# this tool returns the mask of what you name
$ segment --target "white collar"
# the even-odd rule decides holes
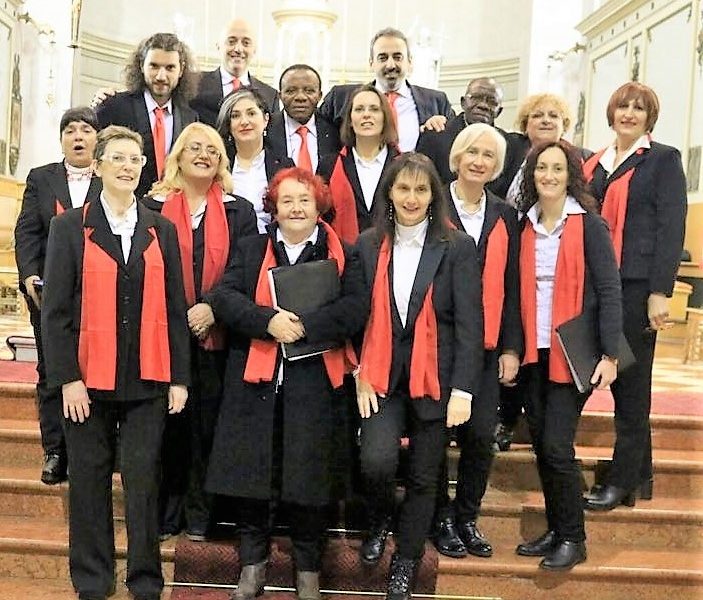
[[[156,108],[160,106],[155,100],[147,88],[144,91],[144,98],[146,103],[147,111],[151,114],[154,110]],[[169,114],[173,114],[173,107],[172,98],[168,98],[170,99],[160,108],[166,109]]]
[[[218,67],[220,71],[222,86],[231,84],[235,76],[230,73],[222,66]],[[248,71],[245,71],[241,76],[237,78],[242,86],[250,86],[251,83]]]
[[[88,165],[87,167],[76,167],[69,164],[64,158],[64,165],[67,173],[78,175],[84,175],[88,173],[92,173],[92,165]]]
[[[104,192],[101,192],[100,199],[102,205],[109,225],[113,233],[117,234],[119,230],[132,228],[137,223],[138,219],[137,203],[134,195],[132,198],[132,202],[122,217],[115,215],[106,199],[105,200]]]
[[[260,151],[260,152],[251,162],[251,169],[260,168],[264,164],[265,158],[265,148]],[[234,162],[234,168],[240,169],[237,155],[235,155]]]
[[[313,114],[307,123],[303,124],[297,121],[290,116],[284,109],[283,112],[286,130],[288,132],[289,138],[299,127],[303,126],[307,127],[308,131],[313,134],[313,136],[317,137],[315,116],[314,112]]]
[[[567,195],[562,211],[562,213],[556,225],[555,229],[565,220],[568,215],[573,214],[583,214],[587,212],[578,202],[575,198],[570,195]],[[539,203],[535,203],[527,212],[527,216],[532,223],[533,227],[536,227],[539,223],[539,217],[541,212],[539,209]]]
[[[612,142],[614,143],[604,151],[599,161],[608,174],[612,173],[619,165],[615,165],[617,151],[616,146],[616,142]],[[621,164],[641,148],[647,149],[651,148],[650,139],[650,134],[644,134],[633,144],[621,158],[620,164]]]
[[[276,242],[282,242],[286,248],[292,249],[297,247],[304,246],[309,242],[313,245],[317,243],[319,231],[319,225],[316,225],[311,235],[307,238],[301,242],[294,244],[289,243],[284,237],[279,226],[276,229]]]
[[[407,83],[407,80],[403,80],[403,81],[397,90],[393,90],[400,96],[406,98],[411,96],[411,92]],[[378,91],[384,94],[388,93],[389,90],[385,90],[377,79],[374,83],[374,85]]]
[[[464,209],[462,200],[459,197],[456,190],[458,183],[457,179],[450,183],[450,193],[458,212],[460,211],[464,214],[471,218],[478,218],[480,215],[481,219],[485,213],[487,203],[486,201],[487,195],[484,187],[479,203],[480,205],[478,210],[473,213],[469,213]]]
[[[425,240],[429,223],[427,216],[423,221],[415,225],[409,226],[405,226],[395,221],[395,243],[406,246],[411,244],[422,246]]]
[[[366,166],[370,166],[375,163],[383,165],[387,158],[388,152],[388,148],[385,144],[374,158],[370,160],[366,160],[359,155],[354,147],[352,147],[352,151],[355,162],[358,165]]]

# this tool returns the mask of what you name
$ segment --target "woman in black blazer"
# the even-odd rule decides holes
[[[383,178],[375,228],[364,232],[357,241],[372,309],[364,335],[356,388],[361,424],[361,466],[371,526],[360,548],[361,559],[374,564],[382,557],[394,507],[396,469],[401,435],[410,430],[410,458],[405,495],[395,533],[396,551],[391,562],[387,595],[390,600],[409,599],[417,563],[422,556],[434,509],[436,490],[446,443],[446,428],[466,422],[470,418],[472,399],[478,384],[483,356],[483,337],[480,275],[475,243],[466,234],[449,227],[443,187],[431,160],[419,153],[405,153],[393,162]]]
[[[234,193],[251,201],[256,213],[258,233],[264,233],[271,217],[264,209],[263,199],[269,182],[279,170],[295,166],[292,160],[286,156],[277,156],[263,144],[269,117],[269,107],[257,89],[241,88],[227,96],[221,106],[217,119],[216,128],[225,143],[233,180]]]
[[[370,84],[359,86],[349,97],[340,129],[340,137],[344,146],[338,154],[325,156],[321,160],[319,171],[329,183],[333,203],[332,226],[340,237],[348,243],[355,243],[359,234],[373,225],[373,212],[378,202],[379,182],[393,159],[398,156],[398,136],[391,109],[386,97]]]
[[[161,442],[166,414],[180,412],[185,406],[190,380],[189,357],[190,344],[177,235],[173,224],[139,204],[134,197],[144,161],[141,136],[123,127],[111,126],[99,132],[93,168],[104,184],[100,198],[79,209],[69,210],[52,220],[49,236],[42,310],[42,324],[48,383],[61,388],[70,483],[70,539],[69,560],[73,586],[81,598],[106,598],[114,584],[114,543],[112,497],[112,475],[119,427],[120,468],[125,492],[125,513],[128,539],[126,584],[134,598],[159,599],[163,585],[159,547],[158,498]]]
[[[610,227],[622,280],[624,332],[636,358],[636,364],[625,371],[612,388],[615,404],[615,423],[616,437],[613,460],[606,478],[587,498],[586,509],[609,510],[621,504],[633,505],[638,488],[642,498],[651,499],[653,481],[650,421],[652,367],[657,331],[665,328],[668,315],[667,298],[671,296],[683,246],[687,206],[686,183],[680,155],[675,148],[652,141],[651,134],[659,113],[659,100],[651,88],[632,81],[617,89],[611,97],[606,111],[609,124],[617,135],[614,144],[597,153],[586,162],[584,169],[591,191],[600,204],[601,213]]]
[[[219,282],[237,240],[244,236],[256,234],[256,218],[253,207],[246,199],[230,195],[232,182],[224,145],[216,130],[202,123],[194,123],[187,126],[175,141],[166,160],[163,179],[152,187],[150,194],[143,199],[145,205],[159,212],[176,225],[182,262],[191,339],[191,384],[188,407],[181,414],[167,420],[162,454],[163,466],[160,506],[162,540],[178,533],[185,522],[186,537],[194,541],[204,540],[210,526],[212,500],[204,491],[204,480],[220,403],[226,356],[226,333],[224,327],[217,324],[208,305],[201,302],[202,297]]]
[[[548,531],[537,539],[518,545],[516,553],[525,556],[543,556],[540,567],[547,570],[567,570],[586,559],[585,533],[581,491],[581,476],[574,452],[574,439],[579,418],[588,394],[579,392],[556,336],[556,327],[583,313],[587,314],[598,329],[601,357],[590,380],[599,389],[605,389],[617,376],[617,351],[622,329],[621,296],[616,263],[606,224],[595,212],[597,203],[586,191],[578,151],[567,142],[561,140],[537,146],[531,151],[526,162],[519,210],[524,214],[520,245],[520,297],[525,346],[522,379],[525,391],[526,413],[545,500],[545,509]]]
[[[492,548],[476,525],[492,462],[494,433],[497,422],[500,385],[514,385],[523,350],[522,328],[520,318],[518,265],[519,236],[516,210],[484,187],[498,176],[503,166],[506,147],[505,138],[494,128],[484,123],[475,123],[468,126],[457,135],[450,150],[449,165],[458,178],[449,185],[449,216],[455,226],[470,235],[477,243],[483,283],[484,341],[483,366],[470,421],[457,430],[457,439],[461,447],[456,494],[453,504],[448,501],[446,470],[440,481],[433,540],[439,552],[452,557],[462,557],[468,553],[482,557],[492,556]]]
[[[243,567],[234,597],[241,600],[252,598],[263,592],[271,526],[270,505],[275,499],[287,507],[297,574],[297,596],[309,600],[319,599],[319,572],[326,521],[326,510],[331,498],[333,479],[333,450],[338,442],[336,397],[332,390],[340,386],[346,371],[344,341],[362,328],[368,311],[357,256],[344,247],[332,229],[318,218],[329,208],[328,190],[320,178],[298,167],[280,171],[272,181],[265,203],[274,218],[266,233],[241,240],[221,283],[205,297],[215,316],[230,329],[230,347],[225,378],[225,389],[206,481],[209,491],[237,498],[241,533],[239,552]],[[337,259],[342,291],[338,299],[316,310],[301,315],[273,308],[267,275],[269,268],[326,259]],[[304,339],[311,343],[333,340],[342,344],[337,350],[293,361],[284,360],[279,345]]]

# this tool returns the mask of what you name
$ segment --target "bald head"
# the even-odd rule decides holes
[[[248,67],[250,60],[254,57],[256,49],[256,41],[252,28],[246,20],[238,18],[229,22],[225,27],[222,33],[218,47],[222,53],[222,68],[234,77],[240,77],[248,71]]]
[[[495,79],[487,77],[482,77],[471,80],[468,84],[465,95],[461,99],[461,105],[464,112],[464,117],[467,124],[476,123],[485,123],[493,125],[495,120],[502,111],[503,93],[502,87],[497,83]]]

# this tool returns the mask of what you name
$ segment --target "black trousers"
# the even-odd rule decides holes
[[[494,430],[498,419],[498,402],[501,387],[498,381],[498,351],[485,351],[484,362],[480,385],[472,402],[472,412],[469,421],[457,428],[457,440],[461,449],[457,472],[457,486],[453,508],[448,495],[448,477],[445,453],[442,472],[438,485],[437,504],[437,516],[441,519],[453,515],[460,522],[476,521],[480,513],[481,502],[486,490],[494,454],[493,449]]]
[[[520,384],[510,387],[500,386],[499,395],[499,420],[505,427],[512,430],[517,426],[518,420],[522,413],[525,407],[525,398],[524,389]]]
[[[69,469],[69,562],[73,586],[81,597],[105,598],[113,585],[115,556],[112,496],[112,478],[117,430],[119,426],[121,475],[124,489],[128,544],[126,586],[135,597],[158,598],[163,587],[160,557],[158,517],[158,495],[161,443],[167,406],[166,398],[159,398],[128,402],[93,401],[89,418],[83,424],[64,419]]]
[[[548,377],[549,349],[540,349],[538,363],[524,366],[526,389],[526,414],[536,456],[539,475],[543,490],[548,528],[555,531],[559,539],[565,541],[585,541],[585,533],[582,497],[582,482],[580,470],[575,458],[574,441],[579,418],[588,395],[579,393],[574,384],[560,384],[550,381]]]
[[[38,375],[37,392],[38,411],[42,443],[43,449],[45,453],[65,454],[65,448],[64,433],[62,428],[63,412],[61,389],[50,387],[47,384],[41,333],[41,313],[27,295],[25,298],[29,309],[30,317],[30,322],[33,328],[37,351],[37,371]]]
[[[413,408],[413,402],[406,392],[397,392],[385,399],[380,399],[379,411],[367,419],[362,419],[360,461],[366,501],[372,525],[393,514],[395,495],[395,479],[399,457],[399,440],[407,430],[410,435],[409,460],[405,497],[401,506],[395,539],[397,552],[401,557],[416,560],[422,557],[426,538],[430,528],[435,508],[436,493],[447,437],[445,420],[421,420]]]
[[[652,457],[651,434],[649,417],[651,406],[652,367],[657,333],[645,331],[649,324],[647,313],[647,303],[649,294],[648,281],[632,280],[624,280],[622,288],[623,296],[623,329],[637,362],[621,373],[611,387],[614,399],[616,438],[612,464],[608,477],[608,483],[631,491],[643,481],[652,478]]]

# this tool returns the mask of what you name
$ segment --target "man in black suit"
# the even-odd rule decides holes
[[[411,151],[415,149],[421,129],[430,118],[440,116],[442,124],[446,119],[451,119],[455,114],[445,93],[440,91],[413,85],[405,80],[412,61],[406,36],[399,29],[385,28],[376,33],[371,41],[369,63],[376,76],[372,84],[387,96],[397,116],[397,125],[399,136],[399,146],[401,151]],[[335,85],[326,96],[320,108],[320,113],[340,127],[348,97],[359,84]]]
[[[135,193],[138,198],[146,194],[153,183],[161,177],[166,156],[174,142],[184,127],[198,119],[198,114],[187,105],[194,93],[196,85],[196,77],[193,71],[193,60],[187,46],[171,33],[156,33],[141,42],[131,57],[125,70],[127,90],[105,98],[97,108],[98,119],[102,127],[109,125],[122,125],[140,133],[144,141],[144,151],[147,161],[142,171],[140,181]]]
[[[99,125],[94,111],[86,106],[67,110],[61,118],[59,131],[64,160],[56,163],[50,163],[33,169],[28,173],[21,211],[15,229],[15,248],[20,290],[25,294],[36,342],[38,379],[37,388],[38,408],[43,450],[45,457],[40,480],[47,484],[56,484],[66,479],[66,454],[64,436],[61,424],[62,408],[60,389],[47,385],[40,324],[41,318],[40,312],[41,298],[37,285],[42,281],[50,221],[57,214],[96,199],[102,190],[101,180],[93,175],[91,163]]]
[[[271,115],[266,131],[265,144],[278,156],[289,156],[300,168],[308,168],[313,172],[317,172],[320,157],[330,154],[336,154],[341,148],[338,129],[329,121],[319,114],[317,106],[322,96],[320,74],[312,67],[305,64],[295,64],[286,68],[281,75],[279,83],[283,111]]]
[[[250,61],[255,56],[256,42],[251,26],[243,19],[234,19],[224,29],[218,48],[222,53],[222,63],[217,69],[201,74],[197,95],[191,102],[191,107],[199,114],[200,120],[214,127],[222,100],[233,91],[242,87],[250,87],[257,90],[265,100],[271,114],[279,111],[278,91],[250,74],[248,70]]]

